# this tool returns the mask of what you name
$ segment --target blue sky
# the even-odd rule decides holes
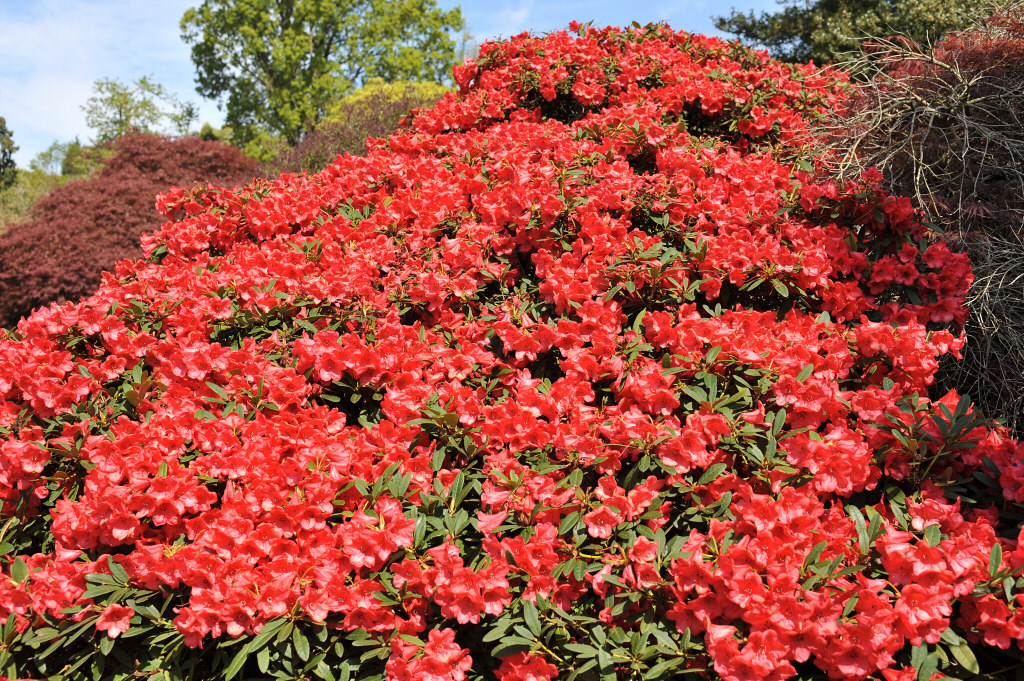
[[[218,125],[224,119],[215,102],[201,99],[194,89],[194,71],[188,47],[181,41],[178,25],[184,11],[202,0],[0,0],[0,111],[20,148],[14,157],[21,168],[55,140],[66,142],[77,136],[84,144],[90,136],[81,107],[90,96],[93,82],[104,77],[130,82],[147,75],[183,100],[191,100],[199,106],[200,121]],[[674,29],[716,34],[710,16],[729,13],[732,8],[742,11],[776,9],[776,0],[582,0],[564,2],[537,0],[490,0],[486,2],[438,1],[446,9],[460,5],[468,28],[477,39],[507,37],[526,30],[543,32],[565,28],[571,20],[593,21],[595,25],[627,25],[633,22],[667,21]]]

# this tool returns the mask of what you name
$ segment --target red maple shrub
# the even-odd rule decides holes
[[[1024,131],[1024,1],[1002,1],[991,5],[994,14],[965,30],[948,34],[931,47],[905,39],[874,40],[849,67],[865,74],[846,106],[832,122],[839,177],[855,177],[868,167],[877,167],[884,173],[886,190],[914,198],[954,249],[967,251],[976,277],[967,299],[971,312],[965,329],[967,341],[961,362],[944,362],[937,377],[938,384],[971,395],[979,409],[990,416],[1002,418],[1015,435],[1024,437],[1024,286]]]
[[[454,70],[460,89],[412,119],[407,128],[311,176],[284,175],[237,190],[170,190],[158,202],[169,222],[144,241],[145,260],[122,262],[87,300],[34,311],[0,346],[0,495],[4,517],[0,615],[7,616],[0,667],[11,678],[258,678],[498,680],[724,678],[931,679],[1019,665],[1024,626],[1019,515],[1024,497],[1024,447],[978,417],[956,393],[928,397],[938,358],[958,351],[970,270],[967,258],[931,242],[909,201],[882,192],[877,172],[840,186],[814,175],[807,124],[841,101],[837,74],[779,62],[737,45],[652,26],[527,36],[482,46],[479,59]]]
[[[111,144],[112,155],[103,161],[102,168],[92,177],[56,188],[34,204],[28,217],[0,237],[0,325],[11,326],[32,309],[56,301],[75,300],[97,289],[103,270],[112,270],[119,260],[140,257],[139,238],[159,227],[162,218],[153,209],[154,197],[171,185],[190,186],[200,181],[220,185],[252,181],[258,165],[231,145],[192,138],[170,139],[147,135],[128,135]]]

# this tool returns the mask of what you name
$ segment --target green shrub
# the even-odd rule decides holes
[[[380,78],[368,80],[365,86],[339,101],[330,109],[324,121],[297,145],[283,152],[265,166],[268,177],[284,172],[317,172],[325,167],[339,155],[345,153],[360,156],[365,155],[366,139],[383,137],[393,132],[411,109],[434,105],[449,89],[433,82],[407,82],[387,83]]]
[[[53,189],[67,183],[72,177],[47,173],[41,170],[20,170],[13,184],[0,192],[0,233],[7,231],[11,224],[26,218],[32,206],[36,201],[50,193]]]

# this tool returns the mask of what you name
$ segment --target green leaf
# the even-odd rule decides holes
[[[598,650],[597,660],[600,668],[601,681],[616,681],[616,677],[614,663],[612,656],[606,649],[602,648]]]
[[[797,376],[796,380],[802,383],[806,381],[812,374],[814,370],[814,364],[808,364],[803,368]]]
[[[869,541],[873,542],[874,541],[881,536],[881,526],[883,519],[881,515],[876,510],[871,507],[866,507],[866,511],[871,518],[870,525],[868,532]]]
[[[519,652],[532,650],[533,642],[522,637],[516,636],[509,636],[502,641],[499,645],[492,650],[493,657],[507,657]]]
[[[529,601],[524,599],[523,602],[523,614],[524,620],[531,633],[536,637],[540,636],[542,631],[542,627],[538,611],[535,605]]]
[[[310,646],[308,640],[305,635],[301,632],[299,627],[295,626],[292,631],[292,639],[295,652],[303,662],[307,662],[309,660],[310,652]]]
[[[642,335],[643,331],[643,320],[646,313],[646,309],[641,309],[637,315],[633,323],[632,328],[633,332],[639,334],[637,335]]]
[[[939,657],[933,652],[929,652],[917,669],[918,671],[918,681],[929,681],[938,669],[939,663]]]
[[[27,578],[29,573],[27,565],[22,558],[18,557],[10,564],[10,576],[13,581],[20,584]]]
[[[970,646],[966,643],[962,643],[957,645],[950,645],[949,649],[955,659],[964,669],[973,674],[978,674],[980,670],[979,664]]]
[[[265,674],[268,672],[270,660],[270,646],[264,646],[257,652],[256,657],[257,665],[260,671]]]
[[[120,585],[128,585],[131,581],[127,572],[120,563],[112,558],[109,558],[107,562],[112,576]]]
[[[578,524],[580,516],[580,511],[576,510],[571,512],[564,517],[560,523],[558,531],[560,535],[565,534],[574,528]]]
[[[965,641],[957,635],[951,628],[948,628],[941,633],[941,640],[950,645],[959,645]]]
[[[934,547],[938,545],[941,541],[942,537],[941,529],[939,524],[933,523],[925,528],[924,533],[925,538],[929,546]]]
[[[115,585],[93,585],[88,587],[81,597],[95,599],[110,593],[121,590],[122,587]]]
[[[927,647],[923,645],[912,646],[910,663],[919,671],[927,655]]]
[[[225,681],[229,681],[240,672],[246,661],[249,655],[249,645],[247,644],[237,653],[230,664],[224,672]]]
[[[995,578],[999,571],[1002,560],[1002,547],[998,540],[997,540],[992,547],[989,560],[988,571],[991,578]]]
[[[248,655],[264,646],[269,639],[288,622],[290,621],[284,618],[280,618],[271,621],[264,625],[256,635],[239,650],[228,667],[224,672],[225,681],[230,681],[233,677],[239,673],[244,665]]]
[[[215,383],[206,380],[206,385],[216,394],[220,397],[222,402],[226,402],[230,399],[228,393],[220,386]],[[209,401],[215,401],[214,399]]]
[[[701,669],[681,670],[677,670],[678,667],[686,663],[687,659],[683,657],[676,657],[659,662],[649,669],[644,676],[644,678],[653,680],[662,678],[668,672],[674,672],[673,676],[683,673],[703,671]]]
[[[566,680],[567,681],[573,681],[580,675],[584,674],[597,665],[597,658],[591,658],[583,665],[575,668]]]
[[[823,540],[816,544],[804,560],[804,569],[806,569],[817,562],[823,552],[829,543]]]
[[[721,474],[728,466],[724,463],[717,463],[708,467],[696,484],[699,486],[705,485],[711,482],[721,475]]]
[[[870,539],[865,518],[861,511],[856,507],[851,505],[847,507],[847,512],[854,521],[855,528],[858,536],[858,541],[861,555],[867,555],[870,549]]]

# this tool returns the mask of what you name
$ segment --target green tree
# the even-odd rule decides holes
[[[234,131],[233,141],[242,145],[261,136],[271,139],[278,136],[295,145],[324,116],[329,105],[369,78],[378,77],[388,80],[445,80],[450,74],[450,67],[455,59],[455,43],[450,32],[462,30],[463,21],[460,9],[445,11],[437,7],[436,0],[206,0],[197,8],[188,9],[180,22],[184,41],[192,46],[192,58],[197,70],[197,91],[204,97],[226,101],[226,122]]]
[[[218,141],[230,144],[232,139],[233,131],[228,125],[217,129],[208,122],[204,122],[197,135],[200,139],[207,141]]]
[[[62,143],[56,140],[47,148],[30,161],[29,168],[33,171],[69,177],[78,177],[90,175],[99,168],[103,161],[111,155],[112,151],[102,146],[83,146],[77,137],[73,141]]]
[[[53,175],[57,175],[61,173],[61,166],[71,144],[70,142],[62,143],[55,139],[54,142],[46,149],[40,152],[30,161],[29,166],[30,170]]]
[[[180,101],[159,84],[144,76],[129,85],[115,79],[99,79],[93,85],[93,95],[82,108],[86,115],[86,123],[97,132],[96,142],[102,143],[118,138],[129,132],[141,132],[158,133],[166,122],[176,134],[186,135],[197,118],[197,109],[192,103]]]
[[[778,0],[783,9],[775,13],[742,13],[734,11],[729,17],[714,17],[715,28],[737,35],[744,41],[768,47],[774,57],[787,61],[827,63],[850,56],[868,36],[886,36],[898,33],[920,42],[932,41],[947,31],[967,27],[979,11],[981,3],[976,0]]]
[[[0,191],[9,187],[14,183],[17,176],[17,170],[13,155],[18,148],[13,141],[11,131],[7,128],[5,119],[0,116]]]

